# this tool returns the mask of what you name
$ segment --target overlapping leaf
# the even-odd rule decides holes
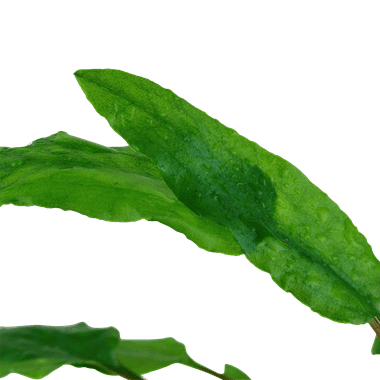
[[[128,147],[109,148],[60,132],[49,137],[37,140],[30,145],[20,148],[0,148],[0,204],[11,204],[23,206],[38,206],[68,210],[72,210],[91,217],[113,222],[129,222],[143,219],[160,222],[184,234],[202,248],[211,251],[234,255],[242,254],[241,249],[228,229],[207,218],[200,217],[182,204],[166,185],[153,162],[148,158]]]
[[[269,152],[218,122],[173,93],[146,79],[120,71],[119,70],[79,70],[74,74],[87,97],[99,114],[105,117],[113,129],[127,141],[134,149],[147,156],[157,165],[165,182],[181,202],[198,215],[207,218],[229,228],[250,261],[259,268],[270,273],[277,284],[324,317],[340,322],[359,324],[368,322],[380,311],[380,264],[374,255],[370,246],[345,213],[323,192],[309,181],[300,171],[287,161]]]
[[[84,323],[79,323],[71,326],[32,326],[4,327],[0,328],[0,378],[6,376],[11,373],[15,373],[35,379],[41,379],[60,367],[68,364],[77,367],[84,367],[91,368],[108,375],[117,375],[129,379],[145,379],[140,375],[164,368],[176,362],[211,374],[225,380],[249,380],[248,376],[238,369],[230,365],[226,365],[224,374],[219,374],[199,364],[189,357],[183,344],[171,338],[151,340],[121,340],[119,332],[114,327],[104,328],[93,328]]]

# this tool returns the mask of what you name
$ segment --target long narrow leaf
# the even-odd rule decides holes
[[[234,255],[243,254],[240,247],[229,230],[213,221],[199,216],[183,205],[166,185],[153,162],[148,158],[134,151],[129,147],[109,148],[60,132],[46,138],[40,139],[23,148],[0,148],[0,204],[12,204],[22,206],[37,206],[75,211],[93,218],[116,222],[129,222],[143,219],[160,222],[184,234],[201,248],[211,251]]]
[[[0,328],[0,378],[15,373],[35,379],[40,379],[46,376],[63,365],[68,365],[91,368],[108,375],[118,375],[128,379],[136,379],[143,380],[142,374],[158,370],[173,364],[178,363],[206,372],[224,380],[249,380],[248,376],[238,369],[226,364],[224,374],[217,373],[199,364],[189,357],[183,344],[172,338],[149,340],[121,340],[119,332],[114,327],[104,328],[93,328],[84,323],[79,323],[71,326],[30,326],[4,327]]]
[[[273,279],[280,287],[323,316],[339,322],[361,324],[369,322],[380,310],[380,264],[364,236],[359,232],[348,217],[326,194],[313,184],[295,167],[285,160],[269,152],[220,123],[173,93],[149,80],[117,70],[96,70],[78,70],[74,75],[86,96],[98,113],[106,118],[113,129],[135,149],[152,159],[157,165],[164,180],[181,202],[198,215],[209,218],[230,229],[250,261],[259,268],[270,273]]]

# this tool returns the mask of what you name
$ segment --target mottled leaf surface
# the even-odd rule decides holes
[[[361,324],[369,322],[380,311],[380,264],[367,241],[344,212],[322,191],[294,166],[285,160],[269,152],[217,121],[168,90],[147,79],[117,70],[77,70],[75,76],[86,96],[98,113],[106,118],[113,129],[128,142],[132,148],[149,157],[156,163],[165,182],[181,202],[200,216],[209,218],[229,228],[251,262],[259,268],[270,273],[274,281],[282,288],[323,316],[339,322]]]

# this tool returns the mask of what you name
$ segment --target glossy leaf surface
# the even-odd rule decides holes
[[[130,222],[142,219],[161,222],[179,232],[183,233],[200,247],[209,251],[220,252],[232,255],[243,254],[240,247],[228,229],[209,219],[200,217],[181,203],[161,178],[158,170],[151,160],[127,147],[109,148],[60,132],[49,137],[37,140],[30,145],[19,148],[0,148],[0,204],[12,204],[22,206],[37,206],[76,211],[89,217],[116,222]]]
[[[229,228],[242,248],[247,258],[260,269],[270,273],[273,279],[280,287],[323,316],[339,322],[361,324],[369,322],[380,311],[380,264],[364,236],[359,232],[348,217],[326,194],[313,184],[295,167],[285,160],[269,152],[220,123],[173,93],[149,80],[117,70],[95,70],[77,70],[75,76],[86,96],[98,113],[106,118],[113,129],[136,150],[152,159],[158,167],[162,177],[178,199],[194,212]]]
[[[224,374],[219,374],[197,363],[189,357],[183,344],[172,338],[149,340],[121,340],[118,330],[112,327],[106,328],[93,328],[84,323],[68,326],[32,326],[4,327],[0,328],[0,377],[4,377],[11,373],[15,373],[35,379],[41,379],[63,365],[68,364],[78,367],[84,367],[91,368],[108,375],[118,375],[130,379],[144,379],[141,375],[150,372],[164,368],[172,364],[179,363],[208,373],[225,380],[249,380],[248,376],[238,369],[226,364]]]

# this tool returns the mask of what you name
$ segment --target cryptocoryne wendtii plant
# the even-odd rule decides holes
[[[332,200],[293,165],[228,128],[173,93],[146,79],[116,70],[77,70],[75,76],[84,93],[95,109],[130,146],[110,149],[60,132],[23,148],[3,148],[0,154],[2,164],[0,174],[0,204],[33,205],[73,210],[88,216],[108,221],[130,222],[142,219],[159,221],[184,234],[203,249],[233,255],[243,255],[258,268],[269,273],[277,284],[320,315],[337,322],[356,324],[369,323],[379,335],[380,326],[376,316],[380,314],[380,265],[365,237],[357,229],[349,218]],[[376,339],[372,353],[380,353]]]

